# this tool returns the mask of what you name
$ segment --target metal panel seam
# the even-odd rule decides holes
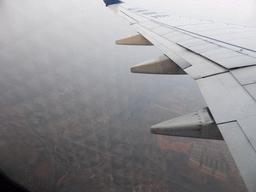
[[[244,90],[249,94],[252,99],[256,102],[255,98],[252,96],[250,92],[246,89],[245,88],[241,83],[234,75],[234,74],[230,72],[230,74],[235,78],[233,79],[237,79],[236,80],[241,86],[241,88],[242,86]]]
[[[234,122],[237,122],[237,120],[233,120],[229,121],[223,122],[216,124],[219,125],[226,124]]]
[[[140,16],[148,19],[152,22],[159,24],[162,26],[163,26],[174,29],[179,30],[192,34],[202,37],[213,40],[217,42],[218,42],[228,45],[239,48],[243,48],[242,49],[256,53],[256,51],[254,50],[239,46],[229,43],[219,40],[206,36],[195,33],[184,29],[178,28],[180,27],[170,26],[166,24],[164,24],[158,21],[151,19],[148,18],[143,15],[139,14],[135,12],[131,11],[134,14],[136,14]],[[255,58],[254,56],[253,58]]]

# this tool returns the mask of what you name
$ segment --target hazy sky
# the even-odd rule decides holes
[[[85,76],[89,75],[96,79],[100,79],[100,82],[105,81],[112,81],[113,86],[117,86],[121,79],[126,83],[125,88],[130,89],[142,82],[146,82],[147,86],[143,86],[149,93],[158,89],[164,84],[169,86],[164,87],[169,91],[174,87],[181,86],[189,92],[200,94],[194,82],[188,76],[148,75],[134,74],[130,73],[130,67],[139,63],[162,55],[163,53],[154,47],[136,46],[120,46],[115,44],[115,40],[136,33],[136,31],[125,21],[106,7],[102,0],[92,1],[86,0],[66,1],[68,0],[58,1],[48,0],[42,1],[38,0],[32,1],[22,1],[16,0],[10,1],[4,0],[0,2],[0,13],[2,33],[0,37],[2,47],[0,53],[5,57],[1,57],[2,73],[0,77],[4,82],[6,78],[5,69],[9,77],[15,79],[19,82],[25,81],[20,74],[21,71],[25,70],[35,74],[54,69],[58,66],[62,67],[62,73],[69,73],[71,68],[82,71],[86,71]],[[186,95],[180,95],[180,98],[186,99]],[[35,77],[34,81],[39,80]],[[13,70],[9,70],[12,66]]]

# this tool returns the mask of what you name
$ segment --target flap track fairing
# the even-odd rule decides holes
[[[187,137],[210,139],[223,140],[223,138],[219,130],[208,109],[209,108],[205,108],[195,112],[182,116],[163,122],[155,125],[151,127],[151,132],[155,134],[174,136]]]
[[[137,73],[156,74],[172,74],[176,75],[181,74],[186,74],[186,72],[181,68],[173,61],[169,58],[166,56],[164,55],[157,58],[131,67],[131,72],[133,73]]]
[[[121,45],[153,45],[153,44],[140,34],[136,34],[131,36],[130,36],[117,40],[116,39],[116,44]]]

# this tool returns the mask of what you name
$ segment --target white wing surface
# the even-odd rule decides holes
[[[180,68],[195,80],[209,108],[209,115],[206,115],[207,109],[202,112],[191,115],[190,119],[193,119],[193,129],[188,129],[192,136],[207,138],[213,137],[201,136],[202,129],[210,123],[202,124],[202,118],[212,118],[213,121],[209,120],[203,122],[215,122],[231,153],[241,173],[247,187],[249,191],[256,192],[256,88],[256,28],[250,27],[233,25],[203,20],[177,16],[153,11],[128,5],[117,0],[105,0],[106,5],[129,22],[137,30],[140,35],[144,37],[144,41],[137,40],[135,44],[150,45],[151,43],[162,51],[165,55],[171,61],[169,65]],[[153,131],[165,134],[173,135],[186,134],[186,131],[178,134],[174,133],[177,127],[177,121],[180,127],[182,120],[178,119],[153,126]],[[157,67],[152,69],[152,62],[150,64],[150,71],[161,71],[166,68],[162,61],[156,59],[153,63]],[[196,124],[195,116],[202,117]],[[124,44],[128,44],[133,41],[126,39]],[[142,39],[136,36],[131,39]],[[139,68],[139,71],[144,70],[145,64],[143,68]],[[212,134],[208,130],[207,134]],[[145,39],[148,40],[145,44]]]

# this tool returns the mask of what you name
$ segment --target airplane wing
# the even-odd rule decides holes
[[[159,134],[215,139],[224,139],[237,165],[249,191],[256,192],[256,83],[256,28],[250,27],[233,25],[185,17],[152,11],[128,5],[118,0],[104,0],[106,5],[130,23],[138,32],[136,35],[121,39],[116,42],[117,44],[136,45],[153,45],[160,49],[165,55],[149,62],[132,67],[130,71],[141,73],[172,74],[187,74],[195,80],[208,106],[208,108],[152,126],[151,132]]]

